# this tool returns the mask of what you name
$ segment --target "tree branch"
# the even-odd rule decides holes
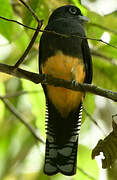
[[[1,72],[14,76],[19,78],[23,78],[31,81],[35,83],[38,83],[39,79],[39,74],[31,72],[18,68],[14,71],[14,66],[12,66],[0,63],[0,72]]]
[[[22,115],[21,117],[21,115],[15,108],[8,100],[1,96],[0,97],[0,98],[4,103],[9,110],[24,124],[29,130],[36,139],[43,143],[45,143],[44,139],[37,133],[36,129],[33,128],[23,117]]]
[[[33,10],[27,3],[22,0],[19,0],[31,13],[35,19],[38,23],[39,25],[40,23],[40,21],[38,17]]]
[[[77,83],[73,81],[73,82],[61,79],[55,78],[49,75],[39,74],[27,71],[19,68],[14,70],[14,66],[7,65],[0,63],[0,72],[6,73],[17,77],[19,78],[23,78],[31,81],[37,84],[39,83],[52,85],[58,87],[62,87],[76,91],[88,92],[94,94],[105,97],[114,101],[117,101],[117,92],[115,92],[105,89],[98,87],[94,85],[84,83],[84,84]]]
[[[36,28],[33,28],[23,24],[18,21],[11,19],[10,19],[0,16],[0,19],[6,20],[7,21],[16,23],[24,27],[32,30],[36,30]]]
[[[83,105],[83,110],[85,113],[94,124],[96,125],[103,135],[106,135],[101,127],[96,121],[93,116],[89,113],[85,107]]]
[[[81,170],[82,175],[83,174],[91,180],[97,180],[95,178],[86,172],[81,168],[79,167],[77,167],[80,172]]]
[[[38,93],[40,93],[42,91],[40,90],[41,91],[34,90],[32,91],[17,91],[13,93],[9,93],[1,97],[8,99],[12,98],[26,94],[30,94],[28,93],[32,94],[35,93],[33,94]]]

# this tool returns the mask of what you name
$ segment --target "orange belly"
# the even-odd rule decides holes
[[[43,66],[42,64],[42,73],[51,75],[54,77],[67,80],[75,80],[80,83],[83,83],[84,81],[85,75],[84,66],[81,59],[78,59],[78,58],[65,55],[60,52],[59,51],[56,55],[49,58],[47,60]],[[64,117],[68,116],[68,115],[73,109],[77,108],[80,103],[83,99],[84,93],[80,92],[77,92],[64,88],[47,85],[48,96],[51,100],[54,105],[61,114]]]

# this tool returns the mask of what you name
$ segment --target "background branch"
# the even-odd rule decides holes
[[[41,21],[40,21],[38,17],[33,10],[27,3],[22,0],[18,0],[32,13],[32,15],[39,24],[40,24]]]
[[[24,27],[32,30],[36,30],[36,28],[33,28],[23,24],[18,21],[11,19],[10,19],[0,16],[0,19],[6,20],[7,21],[16,23]]]
[[[29,130],[36,139],[43,143],[45,143],[44,139],[38,134],[40,133],[37,133],[36,129],[33,128],[23,117],[22,115],[21,117],[21,115],[15,108],[8,100],[1,96],[0,97],[0,98],[4,103],[9,110],[24,124]]]
[[[1,97],[8,99],[19,96],[26,94],[31,94],[35,93],[33,94],[40,93],[40,91],[35,90],[33,91],[17,91],[13,93],[9,93]]]
[[[93,116],[89,113],[85,107],[83,105],[83,109],[85,113],[89,118],[98,128],[101,132],[102,134],[106,136],[106,135],[101,127],[96,121]]]
[[[42,25],[42,21],[40,21],[40,24],[38,24],[37,28],[28,46],[23,54],[20,58],[16,63],[14,66],[14,68],[18,68],[20,64],[24,61],[25,57],[27,56],[33,45],[38,35],[40,29]]]
[[[117,60],[115,60],[112,58],[102,54],[96,51],[92,50],[91,49],[91,54],[94,56],[99,57],[112,64],[116,66],[117,66]]]
[[[89,23],[88,25],[97,27],[101,29],[105,30],[114,34],[117,35],[117,31],[111,29],[106,27],[99,24],[93,23]]]
[[[83,168],[77,167],[79,171],[80,171],[87,177],[91,180],[97,180],[82,169]]]

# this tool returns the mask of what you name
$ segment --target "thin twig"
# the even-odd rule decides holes
[[[107,42],[102,40],[103,39],[92,38],[84,36],[77,35],[75,34],[76,35],[72,34],[74,35],[69,35],[58,33],[54,31],[44,30],[40,30],[40,32],[45,32],[53,34],[66,38],[70,38],[74,37],[82,39],[92,40],[95,41],[102,42],[102,43],[114,48],[117,49],[117,46],[115,46]]]
[[[76,35],[69,35],[71,36],[68,35],[55,32],[56,31],[42,30],[41,29],[38,31],[43,32],[45,32],[57,35],[63,37],[67,38],[76,37],[83,39],[92,40],[100,42],[102,42],[102,43],[114,48],[117,49],[117,46],[115,46],[107,42],[102,40],[102,39],[93,38],[87,37],[83,37]],[[28,26],[24,25],[23,26],[30,29],[34,30],[36,29]],[[16,23],[20,24],[21,26],[22,24],[16,21]],[[15,22],[14,19],[13,21]],[[7,20],[6,18],[5,20]]]
[[[80,171],[91,180],[97,180],[92,176],[90,175],[81,168],[79,167],[77,167],[79,171]]]
[[[19,67],[19,65],[23,62],[25,58],[28,54],[34,43],[38,35],[40,29],[42,25],[43,24],[38,24],[37,28],[28,46],[23,54],[20,58],[16,63],[14,66],[15,69]]]
[[[29,94],[34,93],[40,93],[40,91],[35,90],[33,91],[19,91],[12,93],[7,94],[2,97],[8,99],[19,96],[26,94],[28,94],[31,93]]]
[[[32,30],[36,30],[36,28],[33,28],[23,24],[18,21],[10,19],[0,16],[0,20],[1,19],[12,22],[16,23],[24,27]]]
[[[100,126],[96,121],[92,115],[91,117],[91,115],[83,105],[83,109],[85,113],[89,118],[98,128],[101,132],[101,134],[102,132],[105,137],[106,135],[103,130]]]
[[[105,97],[114,101],[117,101],[117,92],[115,92],[105,89],[98,87],[94,85],[83,83],[84,84],[77,83],[73,83],[73,82],[61,79],[55,78],[49,75],[39,74],[27,71],[19,68],[14,71],[14,66],[7,65],[0,63],[0,72],[6,73],[17,77],[19,78],[23,78],[31,81],[37,84],[39,83],[52,85],[56,87],[62,87],[73,90],[74,91],[78,91],[87,92],[101,96]]]
[[[40,28],[39,32],[45,32],[53,34],[66,38],[77,37],[83,39],[92,40],[100,42],[102,42],[102,43],[114,48],[117,49],[117,46],[115,46],[102,40],[102,39],[93,38],[87,37],[83,37],[76,35],[68,35],[55,32],[56,31],[42,30]],[[14,22],[25,27],[29,29],[35,30],[37,29],[27,26],[28,25],[23,25],[23,24],[18,22],[18,21],[13,20],[9,20],[6,18],[4,18],[0,16],[0,18],[13,22]]]
[[[21,115],[15,108],[8,100],[1,96],[0,97],[0,98],[4,103],[9,110],[24,124],[29,130],[36,139],[43,143],[45,143],[45,142],[41,136],[37,133],[36,129],[33,128]]]
[[[33,16],[36,20],[38,23],[39,25],[41,22],[38,17],[30,6],[22,0],[18,0],[23,4],[24,4],[25,7],[31,12]]]
[[[97,42],[102,42],[102,43],[114,48],[117,49],[117,46],[115,46],[107,42],[102,40],[103,39],[91,38],[88,37],[87,39],[90,40],[99,41]],[[85,39],[86,39],[86,38],[85,37]]]

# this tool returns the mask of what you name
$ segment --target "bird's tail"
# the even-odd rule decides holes
[[[77,137],[76,142],[69,142],[62,146],[59,146],[55,144],[50,142],[47,139],[46,143],[46,147],[45,162],[44,170],[45,174],[49,175],[53,175],[59,172],[60,172],[65,175],[74,175],[76,172],[77,155],[77,153],[78,139]]]
[[[47,136],[46,143],[45,157],[45,161],[44,170],[45,174],[49,175],[53,175],[59,172],[60,172],[65,175],[74,175],[76,172],[77,157],[78,137],[79,132],[81,124],[81,115],[82,113],[81,104],[76,111],[70,113],[68,118],[66,119],[62,118],[60,115],[60,114],[51,103],[52,102],[47,101],[46,114],[46,125],[47,133],[46,131]]]

